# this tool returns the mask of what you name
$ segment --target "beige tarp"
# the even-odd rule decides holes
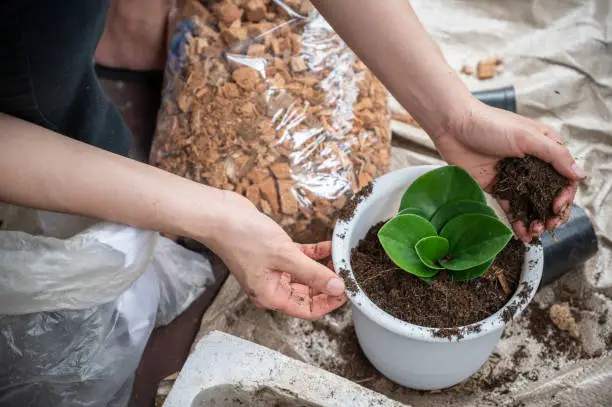
[[[590,174],[589,180],[579,188],[578,203],[587,209],[597,228],[601,250],[583,269],[574,271],[557,282],[556,290],[548,286],[537,295],[536,302],[546,305],[570,300],[573,312],[580,316],[580,344],[583,352],[602,356],[570,361],[564,355],[541,356],[543,345],[530,334],[527,317],[517,320],[508,327],[494,355],[477,375],[461,386],[438,393],[422,393],[402,388],[384,379],[370,369],[366,377],[351,377],[364,385],[405,403],[420,406],[461,405],[503,405],[522,402],[529,406],[612,406],[612,357],[610,353],[612,314],[607,319],[604,311],[612,308],[612,105],[612,2],[608,0],[413,0],[413,4],[425,26],[441,47],[449,62],[458,70],[464,64],[475,65],[479,59],[494,55],[501,56],[505,64],[505,73],[491,80],[479,81],[473,77],[464,77],[472,90],[498,87],[511,84],[517,88],[519,113],[551,124],[568,141],[569,149]],[[240,290],[235,280],[230,278],[203,320],[200,335],[216,328],[262,344],[304,361],[333,370],[343,363],[368,366],[361,357],[338,345],[340,338],[353,338],[348,307],[313,324],[255,309]],[[393,168],[439,161],[422,131],[394,122],[395,140],[409,139],[393,149]],[[509,367],[520,374],[507,380]],[[526,346],[520,358],[516,352],[522,344]]]

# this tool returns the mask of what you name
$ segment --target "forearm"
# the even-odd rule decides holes
[[[466,106],[473,98],[466,87],[444,58],[439,49],[422,26],[415,14],[408,0],[386,0],[382,1],[364,0],[312,0],[315,6],[345,41],[384,84],[396,98],[415,118],[431,137],[445,132],[465,115]]]
[[[230,195],[219,190],[209,188],[144,164],[93,147],[12,117],[0,114],[0,200],[27,207],[82,215],[153,230],[195,238],[205,242],[215,236],[217,229],[221,228],[221,213],[227,213],[228,200],[233,200]]]

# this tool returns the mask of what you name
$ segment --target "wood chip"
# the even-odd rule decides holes
[[[291,68],[294,73],[300,73],[306,71],[308,68],[306,64],[302,58],[298,56],[293,56],[295,57],[291,57],[290,64]]]
[[[184,7],[181,10],[180,14],[182,18],[188,18],[192,16],[196,16],[200,18],[204,23],[210,19],[211,15],[207,8],[198,0],[187,0]]]
[[[266,18],[266,8],[265,4],[263,0],[248,0],[245,5],[246,12],[246,16],[248,20],[254,22],[258,22]]]
[[[278,193],[275,180],[272,178],[268,178],[256,186],[260,187],[259,188],[262,196],[269,204],[275,217],[279,215],[279,209]]]
[[[249,67],[242,67],[233,72],[232,75],[233,80],[243,89],[247,91],[252,91],[261,79],[261,77],[258,72],[254,69]]]
[[[372,181],[372,177],[368,173],[364,172],[360,172],[358,176],[358,187],[356,187],[360,190]]]
[[[282,180],[288,180],[292,178],[291,174],[291,170],[289,164],[287,163],[278,163],[274,164],[270,167],[273,174],[277,179]]]
[[[261,211],[265,214],[271,217],[277,216],[273,213],[273,211],[270,204],[265,200],[261,200],[260,199],[259,204],[261,207]]]
[[[496,74],[498,67],[502,66],[501,70],[503,73],[503,62],[501,58],[494,56],[483,59],[479,62],[477,66],[477,77],[482,80],[483,79],[488,79],[493,78]]]
[[[371,109],[373,108],[373,104],[371,99],[367,98],[363,98],[360,102],[354,105],[354,110],[357,111],[361,111],[365,109]]]
[[[220,21],[226,24],[231,24],[242,17],[242,10],[236,6],[236,5],[229,1],[225,1],[217,5],[215,9],[216,14]]]
[[[474,72],[473,68],[471,66],[467,65],[463,65],[460,71],[462,73],[466,75],[472,75]]]
[[[256,168],[247,175],[248,179],[254,184],[260,184],[270,176],[269,170],[265,169]]]
[[[477,70],[477,77],[482,80],[486,79],[490,79],[494,77],[495,75],[495,64],[490,62],[485,61],[481,61],[478,63]]]
[[[298,202],[294,194],[293,189],[293,182],[289,181],[278,181],[279,188],[280,200],[281,208],[282,212],[287,215],[294,215],[298,213],[299,207]]]
[[[229,28],[221,30],[221,37],[225,43],[231,46],[236,44],[247,40],[248,36],[247,29],[242,27],[238,28]]]
[[[253,44],[248,48],[247,55],[250,57],[261,57],[265,56],[266,49],[265,45],[261,44]]]
[[[248,199],[254,204],[257,206],[259,204],[260,198],[260,190],[258,186],[256,185],[250,185],[246,190],[245,196]]]

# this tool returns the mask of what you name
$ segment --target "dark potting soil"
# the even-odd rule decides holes
[[[569,185],[569,180],[560,174],[549,164],[533,156],[527,156],[523,158],[507,158],[500,161],[497,167],[498,174],[496,182],[493,186],[493,195],[501,199],[509,201],[513,219],[522,221],[527,227],[532,221],[537,220],[544,222],[556,216],[553,210],[553,203],[559,192]]]
[[[448,328],[445,336],[457,335],[453,328],[477,322],[490,316],[502,307],[512,296],[517,289],[525,253],[525,246],[517,240],[512,240],[497,257],[489,271],[483,276],[473,280],[457,282],[448,280],[446,272],[442,271],[435,281],[428,283],[398,268],[386,254],[376,235],[384,223],[382,222],[371,228],[366,236],[351,253],[351,264],[357,283],[369,298],[383,310],[400,319],[417,325],[434,328]],[[349,289],[356,289],[348,284]]]
[[[374,183],[370,182],[354,195],[352,197],[345,205],[339,213],[338,220],[345,221],[349,221],[353,217],[355,209],[362,200],[367,197],[372,193],[373,189],[373,184]]]

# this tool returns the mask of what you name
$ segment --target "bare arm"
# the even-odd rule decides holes
[[[83,215],[177,235],[189,236],[204,241],[210,241],[219,222],[221,211],[231,206],[236,199],[225,192],[198,184],[147,165],[78,142],[45,129],[0,113],[0,200],[27,207]]]

